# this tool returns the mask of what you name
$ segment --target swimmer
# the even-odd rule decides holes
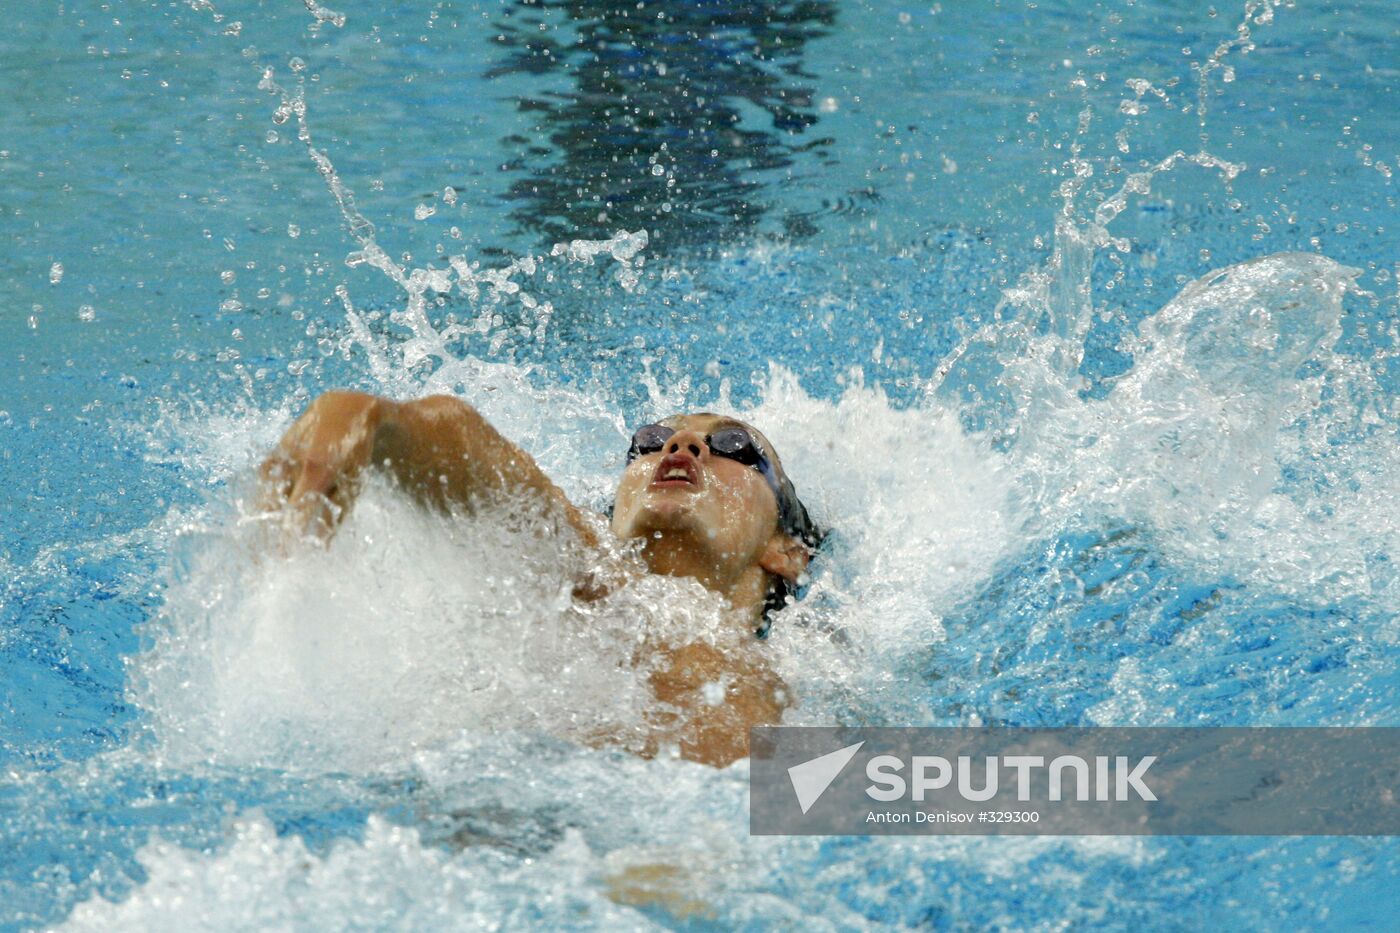
[[[540,509],[558,519],[562,535],[601,553],[608,534],[621,541],[640,539],[641,566],[632,571],[692,578],[726,602],[730,622],[741,630],[742,651],[727,651],[703,641],[657,646],[661,661],[649,674],[650,688],[666,713],[655,717],[645,754],[655,754],[661,743],[674,744],[687,759],[721,768],[748,754],[748,728],[777,723],[790,700],[785,684],[770,666],[761,647],[773,610],[780,608],[803,574],[821,538],[766,437],[742,421],[709,413],[678,415],[635,431],[609,520],[574,506],[525,451],[504,437],[468,403],[447,395],[399,403],[364,393],[338,391],[321,394],[297,420],[259,470],[265,507],[280,511],[293,526],[327,538],[350,509],[367,468],[382,471],[421,505],[467,513],[487,502],[506,500],[519,507]],[[578,581],[574,598],[593,601],[627,580],[627,570],[604,582],[598,576]]]

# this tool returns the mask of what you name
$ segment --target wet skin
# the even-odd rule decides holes
[[[712,453],[705,438],[727,426],[742,426],[750,432],[781,476],[781,466],[765,437],[741,421],[710,414],[679,415],[661,422],[675,431],[658,451],[636,457],[620,478],[610,532],[600,518],[576,507],[522,449],[499,434],[473,407],[452,396],[436,396],[400,403],[361,393],[329,392],[316,399],[294,423],[260,468],[262,508],[280,511],[292,531],[329,537],[350,509],[367,469],[382,470],[423,505],[469,512],[486,499],[506,497],[559,516],[585,548],[598,548],[609,533],[619,539],[641,539],[642,572],[693,578],[728,603],[727,619],[745,631],[736,651],[701,642],[650,646],[658,661],[648,679],[662,707],[654,717],[644,755],[673,744],[689,759],[721,767],[747,755],[748,727],[776,723],[789,699],[784,685],[767,664],[762,644],[750,635],[761,619],[765,598],[776,576],[794,583],[808,564],[808,548],[778,527],[778,501],[759,470]],[[591,579],[578,581],[577,598],[594,599],[606,594],[607,585]],[[707,703],[706,684],[723,684],[723,701]]]

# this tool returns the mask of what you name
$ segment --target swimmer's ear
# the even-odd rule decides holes
[[[804,571],[810,559],[810,553],[807,547],[797,538],[780,531],[775,533],[769,540],[759,558],[759,563],[765,570],[786,580],[790,583],[795,583]]]

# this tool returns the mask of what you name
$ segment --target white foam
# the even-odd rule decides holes
[[[583,779],[570,782],[588,789],[547,848],[525,854],[497,845],[440,846],[426,841],[419,831],[369,816],[361,840],[339,839],[323,854],[313,853],[298,835],[279,836],[268,819],[253,811],[233,821],[220,848],[208,854],[153,840],[136,855],[148,878],[117,904],[96,896],[78,905],[60,929],[71,930],[608,929],[657,929],[688,922],[723,928],[792,925],[814,930],[863,929],[872,919],[843,900],[840,892],[862,887],[871,876],[906,880],[917,887],[949,871],[997,887],[1010,879],[1047,893],[1079,885],[1099,860],[1141,867],[1155,858],[1149,842],[1140,839],[974,838],[852,840],[848,859],[832,859],[819,839],[744,836],[743,774],[707,772],[709,779],[697,783],[681,763],[681,773],[659,774],[660,764],[630,763],[609,774],[602,794],[590,783],[605,771],[575,759],[566,763],[583,769]],[[671,803],[663,813],[646,806],[644,827],[611,789],[620,784],[651,799],[649,789],[664,776]],[[1025,874],[1033,860],[1059,853],[1058,872]],[[624,842],[605,829],[609,815],[640,834]],[[557,773],[523,785],[526,794],[547,784]],[[699,785],[719,786],[722,792],[696,796],[692,791]],[[1061,919],[1090,919],[1066,904]],[[873,890],[865,900],[877,904],[884,899]]]
[[[163,760],[187,764],[205,760],[319,771],[374,769],[401,761],[415,749],[442,743],[464,730],[532,729],[584,740],[596,734],[625,735],[638,725],[648,694],[630,662],[645,627],[625,596],[584,614],[570,598],[578,564],[561,555],[545,528],[491,513],[467,522],[423,513],[379,484],[372,484],[329,547],[295,546],[283,557],[256,525],[187,533],[176,549],[181,556],[160,618],[151,626],[154,645],[132,664],[133,697],[149,714]]]
[[[592,864],[586,847],[575,832],[540,859],[515,859],[483,846],[455,853],[422,844],[417,832],[370,816],[362,842],[338,841],[324,857],[310,853],[299,836],[280,837],[267,819],[254,815],[235,822],[220,853],[206,855],[163,842],[149,843],[137,856],[149,879],[118,905],[96,897],[77,906],[62,928],[70,930],[293,930],[390,929],[478,930],[511,927],[641,929],[654,927],[636,911],[612,902],[587,880]]]
[[[864,717],[902,716],[920,722],[917,693],[890,675],[898,662],[945,638],[942,617],[974,592],[1002,562],[1024,544],[1023,517],[1015,498],[1010,461],[992,450],[987,439],[967,435],[953,410],[931,400],[914,407],[896,408],[879,387],[865,385],[857,372],[838,401],[828,401],[808,395],[790,372],[774,367],[757,408],[741,413],[771,438],[815,519],[835,534],[815,566],[806,600],[775,625],[771,636],[783,659],[782,671],[803,701],[792,721],[830,722],[835,712],[856,706]],[[819,632],[840,632],[835,642]]]

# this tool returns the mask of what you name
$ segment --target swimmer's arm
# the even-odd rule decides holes
[[[403,489],[423,504],[435,507],[471,509],[482,497],[500,493],[518,495],[557,510],[586,544],[597,545],[597,534],[591,522],[541,470],[530,455],[503,436],[470,405],[455,397],[438,395],[401,403],[363,393],[330,391],[317,398],[288,431],[261,469],[266,506],[289,506],[305,528],[328,534],[352,503],[365,467],[380,469],[394,477]]]
[[[376,436],[373,461],[384,466],[406,490],[428,506],[470,508],[483,494],[504,493],[522,496],[558,510],[586,543],[597,545],[596,531],[581,512],[520,447],[503,436],[469,404],[452,396],[438,395],[404,403],[388,402]]]

